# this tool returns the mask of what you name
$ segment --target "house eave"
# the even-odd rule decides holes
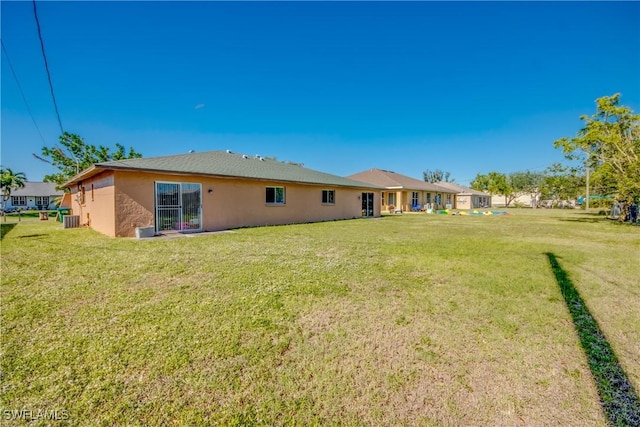
[[[194,176],[211,177],[225,179],[231,179],[254,180],[264,182],[291,183],[296,184],[330,187],[354,188],[378,191],[384,190],[384,187],[380,187],[362,182],[354,182],[353,185],[316,182],[309,182],[292,180],[257,177],[216,174],[201,172],[177,171],[168,171],[163,169],[143,168],[133,168],[113,166],[106,167],[96,164],[77,175],[62,185],[61,188],[70,188],[75,185],[104,171],[119,171],[149,173],[155,173],[176,176]]]

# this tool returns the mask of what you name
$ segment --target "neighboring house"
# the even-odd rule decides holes
[[[528,194],[524,194],[518,196],[509,203],[511,207],[516,206],[536,207],[540,202],[534,195]],[[510,206],[506,206],[506,197],[503,195],[492,195],[491,200],[492,206],[501,207],[508,207]]]
[[[389,210],[389,206],[393,206],[395,210],[409,211],[419,209],[424,210],[425,204],[434,209],[438,209],[445,208],[447,204],[453,204],[455,191],[441,186],[423,181],[390,171],[375,168],[348,176],[348,178],[368,183],[385,189],[382,194],[381,201],[381,210]]]
[[[24,188],[13,190],[9,199],[3,204],[3,208],[7,211],[20,209],[23,210],[33,209],[40,210],[48,210],[56,208],[55,198],[63,195],[63,191],[55,189],[55,183],[41,182],[31,182],[27,181]]]
[[[380,187],[309,169],[298,164],[279,162],[275,160],[220,151],[212,151],[161,157],[130,159],[99,163],[85,170],[63,185],[71,190],[72,214],[79,215],[81,223],[109,236],[134,236],[137,227],[153,227],[157,233],[176,231],[211,231],[242,227],[312,222],[380,215]]]
[[[454,209],[469,209],[486,208],[491,207],[491,195],[471,188],[454,183],[441,181],[435,184],[448,189],[451,191],[455,192],[455,201],[453,205]]]

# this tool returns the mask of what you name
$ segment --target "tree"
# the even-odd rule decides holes
[[[450,172],[439,170],[441,169],[437,169],[433,171],[427,170],[423,172],[423,177],[425,182],[433,183],[442,182],[442,181],[447,182],[451,182],[451,183],[455,182],[455,179],[450,178]]]
[[[51,164],[60,170],[56,173],[44,176],[44,181],[48,182],[52,182],[60,185],[67,181],[80,172],[96,163],[133,158],[139,158],[143,156],[130,147],[127,153],[123,145],[116,143],[116,150],[112,153],[109,148],[101,145],[97,147],[87,143],[78,135],[65,132],[59,137],[59,144],[52,147],[43,147],[41,151],[43,158],[34,154],[35,157],[46,162]]]
[[[581,193],[585,184],[585,179],[584,175],[579,174],[577,170],[558,163],[554,163],[545,170],[543,180],[541,184],[542,198],[551,200],[556,204],[563,201],[577,198]]]
[[[478,174],[474,180],[470,184],[471,188],[488,193],[492,195],[505,195],[505,205],[508,206],[514,198],[511,196],[512,188],[509,182],[507,175],[494,171],[492,171],[486,175]]]
[[[596,113],[591,116],[582,115],[580,119],[584,122],[584,127],[577,132],[577,136],[571,139],[564,137],[555,141],[554,146],[562,149],[568,159],[583,161],[584,165],[594,172],[594,177],[602,188],[616,193],[619,199],[631,201],[640,198],[640,115],[634,114],[629,107],[619,105],[620,93],[609,96],[601,97],[596,100]]]
[[[522,172],[514,172],[508,175],[508,183],[510,184],[512,192],[511,195],[513,201],[522,195],[528,195],[532,198],[533,206],[535,207],[540,198],[540,190],[544,177],[542,173],[527,171]]]
[[[20,172],[13,172],[13,170],[9,168],[4,168],[0,167],[0,186],[2,193],[2,206],[4,211],[4,204],[10,199],[12,191],[25,187],[25,183],[27,179],[24,173]],[[6,215],[4,215],[4,220],[6,223]]]

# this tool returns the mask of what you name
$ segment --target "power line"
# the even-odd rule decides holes
[[[46,143],[39,127],[35,119],[28,103],[26,97],[18,79],[17,74],[13,66],[5,46],[3,40],[0,39],[1,48],[4,53],[12,73],[27,110],[36,128],[42,142],[46,145]]]
[[[37,1],[33,0],[33,10],[36,24],[43,57],[47,76],[50,89],[50,91],[54,106],[59,126],[62,134],[64,131],[61,120],[53,88],[50,72],[45,52],[45,49],[41,31],[41,29],[37,13],[36,2]]]

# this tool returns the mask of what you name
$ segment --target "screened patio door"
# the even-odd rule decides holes
[[[156,182],[155,193],[155,201],[156,231],[199,231],[202,229],[201,206],[201,184],[193,183]]]

